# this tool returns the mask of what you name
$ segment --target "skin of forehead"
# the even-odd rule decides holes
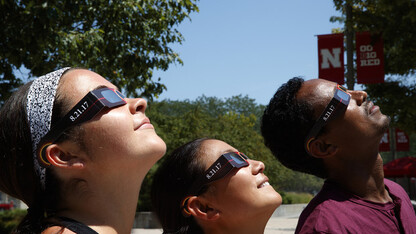
[[[60,84],[60,92],[65,98],[70,100],[72,106],[76,104],[80,100],[89,92],[101,85],[106,86],[110,88],[117,89],[117,87],[97,73],[84,69],[74,69],[76,70],[71,70],[66,73],[61,79]]]
[[[234,152],[238,150],[230,146],[226,143],[219,140],[210,139],[203,141],[199,154],[200,152],[201,161],[205,163],[205,169],[208,169],[222,154],[230,152]]]
[[[336,83],[322,79],[315,79],[309,80],[304,82],[298,92],[296,96],[297,100],[302,101],[306,101],[311,104],[314,108],[314,115],[316,116],[320,115],[323,110],[332,98],[336,87]]]

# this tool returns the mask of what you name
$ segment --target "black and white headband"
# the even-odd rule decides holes
[[[62,75],[66,70],[70,69],[70,67],[66,67],[61,69],[60,69],[42,76],[34,80],[30,87],[27,97],[27,103],[26,108],[28,121],[30,128],[32,143],[34,168],[40,179],[41,185],[44,190],[45,187],[45,175],[46,169],[40,165],[37,156],[37,147],[40,141],[48,132],[50,130],[53,106],[55,98],[57,86]]]

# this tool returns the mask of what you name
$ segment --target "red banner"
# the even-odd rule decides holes
[[[408,151],[410,150],[409,137],[405,132],[397,128],[395,129],[396,147],[396,151]]]
[[[387,130],[384,134],[380,142],[379,147],[379,151],[382,152],[390,151],[390,143],[389,130]]]
[[[384,64],[383,41],[381,36],[371,36],[369,32],[356,32],[356,44],[357,66],[357,83],[361,84],[380,83],[384,83]]]
[[[344,47],[343,42],[344,34],[340,33],[336,34],[318,35],[318,39],[319,73],[319,78],[321,78],[335,82],[339,84],[344,84]]]

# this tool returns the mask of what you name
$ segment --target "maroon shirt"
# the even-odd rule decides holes
[[[311,201],[301,214],[298,223],[295,233],[375,233],[379,234],[386,233],[411,233],[416,234],[416,216],[413,207],[407,194],[401,186],[389,180],[384,179],[385,186],[394,202],[382,203],[377,203],[365,200],[357,196],[343,190],[333,183],[326,181],[320,192]],[[400,232],[401,228],[405,232]]]

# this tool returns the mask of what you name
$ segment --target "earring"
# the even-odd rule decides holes
[[[190,217],[191,215],[191,214],[188,209],[187,203],[188,201],[192,196],[188,196],[184,199],[183,200],[181,204],[181,207],[182,213],[184,217]]]

